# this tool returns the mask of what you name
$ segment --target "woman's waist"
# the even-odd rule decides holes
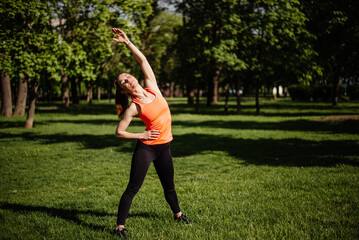
[[[171,130],[171,121],[144,121],[144,122],[146,126],[146,130],[153,130],[164,131]]]
[[[160,135],[157,139],[153,140],[148,140],[140,139],[141,142],[147,145],[154,145],[165,144],[171,142],[173,139],[172,133],[171,132],[164,134],[160,134]]]
[[[152,126],[147,126],[146,129],[147,131],[152,130],[158,130],[159,132],[160,133],[158,138],[154,140],[141,140],[143,143],[151,145],[154,144],[162,144],[167,143],[172,141],[173,139],[171,128],[171,125],[167,126],[158,126],[160,127]]]

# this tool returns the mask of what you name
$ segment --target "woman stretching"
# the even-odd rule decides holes
[[[171,131],[171,114],[167,103],[159,90],[154,73],[146,58],[128,39],[125,33],[121,30],[117,28],[112,29],[116,36],[113,40],[119,43],[124,43],[131,51],[137,61],[140,65],[145,77],[145,89],[140,86],[137,79],[133,76],[127,73],[121,73],[115,81],[116,93],[116,102],[117,112],[121,119],[116,130],[116,137],[128,139],[138,139],[132,159],[130,177],[128,185],[121,198],[118,209],[117,226],[115,232],[119,237],[127,238],[124,226],[133,199],[135,195],[139,190],[143,182],[150,164],[153,162],[163,188],[166,200],[170,206],[175,220],[190,223],[190,221],[180,210],[173,180],[174,174],[173,164],[170,149],[170,143],[173,139]],[[134,117],[138,117],[146,124],[146,130],[142,133],[132,133],[125,131]],[[128,99],[126,94],[132,95],[132,103],[128,106]]]

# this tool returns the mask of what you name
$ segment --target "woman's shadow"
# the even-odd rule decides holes
[[[79,216],[84,214],[92,216],[101,217],[108,217],[106,216],[116,217],[118,214],[89,210],[79,210],[63,209],[51,207],[39,206],[33,206],[20,204],[10,203],[0,203],[0,209],[13,211],[15,213],[21,213],[36,212],[45,213],[55,218],[61,218],[65,220],[70,221],[78,225],[85,226],[93,230],[98,231],[108,231],[112,233],[113,229],[108,229],[115,226],[115,224],[112,226],[91,224],[80,219]],[[129,214],[129,218],[130,217],[138,218],[137,217],[144,218],[148,218],[161,217],[155,213],[151,212],[152,213],[146,212],[134,212]]]

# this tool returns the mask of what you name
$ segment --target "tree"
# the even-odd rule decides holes
[[[60,76],[58,73],[60,69],[59,65],[54,53],[57,51],[58,41],[57,36],[54,32],[50,24],[51,18],[51,9],[48,4],[36,0],[32,0],[27,3],[29,5],[23,4],[24,10],[27,13],[20,15],[24,24],[22,27],[23,31],[17,38],[20,45],[18,56],[19,66],[19,72],[24,74],[28,83],[29,97],[29,104],[25,128],[32,128],[35,114],[35,105],[38,93],[38,87],[41,82],[45,82],[53,80],[59,80]]]
[[[173,96],[175,82],[175,78],[178,83],[178,81],[175,75],[175,70],[178,66],[178,60],[176,57],[177,53],[175,45],[177,38],[176,29],[180,27],[182,23],[180,15],[167,12],[168,11],[160,11],[158,15],[154,17],[150,23],[149,28],[149,32],[151,33],[146,41],[146,46],[148,46],[147,52],[146,56],[154,70],[155,74],[159,77],[159,85],[161,89],[165,89],[169,87],[169,93],[172,98]]]
[[[212,51],[213,47],[217,45],[220,41],[221,19],[222,10],[220,7],[221,1],[199,1],[187,0],[179,3],[178,8],[183,16],[183,26],[180,30],[179,40],[180,56],[182,63],[182,67],[186,69],[181,72],[186,72],[188,76],[186,79],[188,81],[187,86],[187,92],[190,103],[192,88],[197,88],[197,94],[202,86],[207,88],[207,105],[212,105],[214,93],[218,91],[213,89],[219,85],[215,84],[219,76],[219,66],[216,60],[213,56]],[[194,65],[194,67],[189,67],[189,65]],[[197,95],[197,100],[199,96]]]
[[[259,113],[259,91],[263,85],[272,86],[281,81],[284,83],[292,81],[297,82],[301,79],[307,76],[308,72],[313,72],[312,61],[314,53],[309,43],[311,36],[306,29],[305,23],[306,19],[304,15],[299,9],[299,2],[295,0],[280,0],[276,1],[250,1],[247,6],[252,13],[247,21],[250,23],[250,30],[253,34],[249,34],[248,49],[249,57],[247,63],[251,66],[249,75],[254,84],[256,100],[256,112]]]
[[[76,104],[80,102],[79,95],[81,82],[85,82],[89,95],[92,95],[92,90],[98,75],[104,74],[102,66],[107,57],[113,54],[113,50],[111,44],[111,23],[128,22],[124,17],[118,16],[124,13],[122,7],[129,2],[95,0],[90,1],[56,1],[52,2],[52,7],[55,14],[55,22],[54,27],[60,34],[60,50],[58,53],[58,58],[61,64],[61,79],[62,89],[61,93],[62,103],[67,108],[69,104],[69,86],[71,86],[71,92],[72,102]],[[120,19],[113,20],[116,17]]]
[[[359,60],[358,56],[359,52],[359,16],[358,18],[359,5],[358,1],[353,0],[337,1],[332,0],[328,1],[319,0],[319,1],[300,0],[303,11],[309,19],[307,26],[309,31],[317,37],[312,42],[315,50],[318,54],[317,61],[319,65],[323,68],[323,76],[320,80],[320,83],[332,83],[333,88],[332,101],[332,105],[335,106],[338,104],[340,94],[339,91],[341,82],[343,78],[351,78],[359,75],[358,64],[359,66]]]
[[[86,50],[82,44],[87,33],[88,28],[87,27],[88,22],[91,23],[91,19],[88,19],[92,9],[99,1],[54,1],[52,4],[53,11],[56,15],[57,24],[54,24],[54,26],[60,34],[61,39],[60,44],[59,58],[61,65],[62,97],[62,104],[67,108],[69,104],[68,98],[69,92],[68,88],[71,83],[72,100],[74,104],[78,104],[80,99],[78,94],[80,79],[94,79],[94,67],[89,63]]]
[[[0,33],[0,37],[1,45],[0,43],[1,55],[0,61],[1,71],[1,90],[2,102],[1,115],[4,115],[8,117],[12,116],[12,100],[11,95],[10,76],[13,72],[14,68],[12,55],[16,47],[16,40],[14,36],[19,29],[16,21],[16,16],[21,5],[19,2],[6,0],[0,2],[0,17],[1,19],[0,24],[2,30]]]
[[[51,10],[47,4],[37,0],[32,0],[26,2],[14,1],[16,2],[8,1],[4,2],[1,6],[1,14],[4,20],[3,30],[1,37],[3,44],[2,52],[5,57],[2,62],[2,72],[18,78],[20,79],[18,99],[15,115],[22,114],[24,102],[26,101],[26,92],[21,85],[27,83],[31,86],[29,96],[37,96],[37,87],[41,79],[46,80],[40,76],[46,75],[47,79],[57,78],[56,60],[53,51],[57,47],[56,38],[50,26],[51,14]],[[28,113],[28,119],[25,127],[32,127],[32,123],[34,112],[35,102],[29,106]]]
[[[190,39],[188,47],[187,56],[182,56],[196,64],[196,68],[200,73],[202,78],[207,79],[207,103],[210,104],[217,92],[218,81],[222,79],[224,85],[232,84],[235,75],[235,84],[238,93],[241,85],[239,78],[246,79],[248,86],[255,89],[257,113],[259,110],[259,91],[263,85],[268,85],[277,79],[295,78],[297,82],[311,70],[309,62],[314,53],[307,42],[310,37],[305,28],[306,17],[299,10],[299,2],[295,0],[288,0],[266,1],[262,0],[240,1],[230,0],[214,1],[199,1],[187,0],[179,3],[179,10],[183,13],[184,22],[181,39]],[[225,78],[221,78],[221,72],[228,74]],[[238,106],[240,103],[239,95],[237,94]],[[238,107],[238,114],[241,108]]]

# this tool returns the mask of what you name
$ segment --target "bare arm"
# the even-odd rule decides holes
[[[146,58],[142,53],[135,45],[130,42],[125,33],[121,30],[117,28],[113,28],[112,30],[115,34],[117,38],[113,38],[114,41],[119,43],[123,43],[130,49],[136,60],[140,65],[143,72],[145,76],[145,83],[146,87],[155,90],[161,94],[161,93],[157,84],[156,78],[152,69]]]
[[[157,139],[159,136],[159,131],[157,130],[151,130],[147,131],[147,130],[142,133],[131,133],[126,131],[126,130],[133,118],[134,117],[139,115],[136,104],[132,103],[126,111],[125,111],[123,119],[119,122],[118,126],[117,126],[115,135],[117,138],[132,139],[136,139],[153,140]]]

